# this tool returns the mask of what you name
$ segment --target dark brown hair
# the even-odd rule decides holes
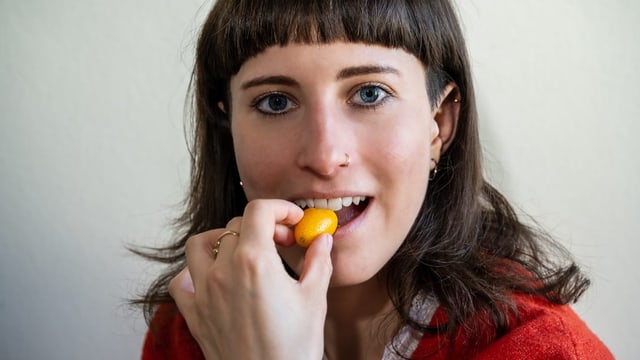
[[[229,117],[216,105],[222,101],[229,110],[229,81],[245,61],[271,46],[297,42],[304,43],[357,42],[404,49],[421,60],[426,70],[425,79],[431,103],[435,105],[446,84],[453,82],[459,87],[462,104],[456,136],[447,151],[442,155],[437,176],[431,181],[420,212],[406,240],[387,265],[387,282],[390,295],[398,313],[405,323],[426,332],[447,331],[450,335],[461,326],[473,332],[473,317],[479,313],[488,314],[495,327],[495,336],[500,336],[509,326],[510,313],[516,311],[509,297],[515,292],[539,295],[557,304],[575,301],[589,284],[563,248],[542,233],[521,222],[505,198],[483,179],[475,100],[465,42],[452,5],[449,0],[312,0],[308,1],[288,0],[217,0],[203,27],[197,45],[195,66],[192,79],[193,103],[195,107],[193,129],[191,182],[183,216],[178,221],[182,233],[176,242],[165,248],[140,253],[148,258],[168,264],[167,270],[157,278],[137,304],[144,305],[145,316],[150,319],[157,304],[172,301],[167,292],[168,281],[185,265],[184,244],[190,236],[214,228],[223,227],[230,218],[240,215],[247,201],[240,186],[229,126]],[[423,319],[412,319],[408,312],[412,301],[420,293],[433,295],[446,311],[448,322],[444,329],[430,329]]]

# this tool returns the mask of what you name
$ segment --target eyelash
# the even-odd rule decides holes
[[[384,85],[379,83],[367,83],[358,85],[352,92],[346,104],[359,108],[371,110],[375,110],[380,106],[381,106],[394,96],[393,92]],[[284,115],[297,107],[297,103],[293,100],[291,96],[282,92],[276,91],[264,94],[256,98],[250,105],[253,108],[260,113],[269,116],[277,116]],[[380,98],[376,98],[375,102],[370,104],[360,104],[353,101],[353,98],[357,96],[365,89],[374,89],[383,93],[375,94],[383,97]],[[287,100],[286,108],[287,107],[291,106],[291,109],[287,109],[280,111],[267,111],[260,108],[264,105],[268,105],[263,102],[273,99],[274,96],[279,96]]]
[[[291,96],[287,94],[282,92],[275,91],[268,93],[264,94],[256,98],[250,105],[253,108],[260,113],[264,115],[271,116],[279,116],[288,113],[291,109],[286,110],[278,112],[274,112],[266,111],[260,108],[263,103],[268,100],[273,98],[275,96],[279,96],[287,100],[287,106],[291,105],[295,109],[297,106],[296,102],[292,100]]]
[[[356,107],[365,109],[374,110],[381,106],[389,100],[394,96],[393,92],[386,86],[380,83],[366,83],[358,86],[352,93],[347,102],[349,104]],[[374,89],[382,91],[382,94],[378,94],[383,98],[377,98],[375,102],[370,104],[362,104],[354,103],[352,99],[365,89]]]

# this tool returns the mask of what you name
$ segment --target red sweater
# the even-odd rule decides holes
[[[516,301],[519,311],[519,320],[512,319],[512,325],[504,336],[486,343],[469,346],[469,341],[463,330],[458,331],[452,347],[448,335],[434,336],[423,336],[412,356],[413,360],[424,359],[442,360],[447,359],[464,359],[487,360],[500,359],[521,360],[586,359],[615,359],[609,350],[574,312],[569,306],[559,306],[551,304],[545,300],[527,296],[517,296]],[[164,305],[159,308],[152,322],[151,330],[147,334],[143,349],[142,360],[159,360],[163,359],[182,360],[204,359],[198,345],[191,335],[183,318],[174,305]],[[446,323],[446,315],[443,309],[439,307],[431,321],[431,326]],[[479,339],[491,337],[492,327],[488,324]]]

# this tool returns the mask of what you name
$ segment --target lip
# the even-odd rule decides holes
[[[339,226],[333,236],[335,241],[341,241],[351,236],[361,227],[363,222],[366,220],[370,207],[376,200],[369,194],[361,192],[349,191],[323,192],[317,192],[313,191],[311,192],[300,193],[288,198],[288,201],[295,203],[296,200],[301,199],[328,199],[349,197],[364,196],[367,200],[367,205],[359,215],[348,222]]]

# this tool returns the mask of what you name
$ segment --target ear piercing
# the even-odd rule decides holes
[[[435,177],[438,171],[438,162],[435,158],[431,158],[431,161],[433,161],[435,165],[433,170],[431,172],[429,178],[429,180],[433,180]]]

